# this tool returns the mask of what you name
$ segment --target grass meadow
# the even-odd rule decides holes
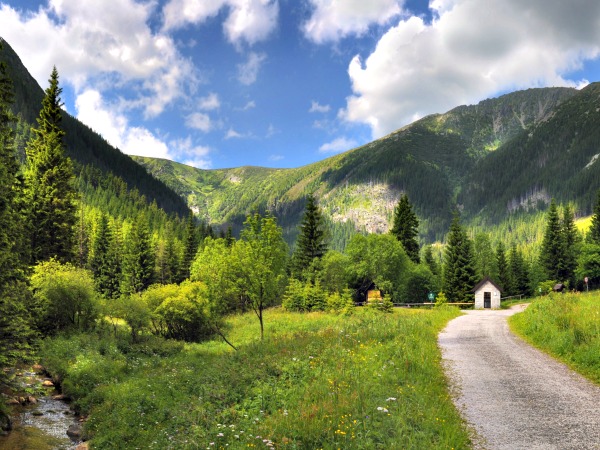
[[[588,293],[564,294],[552,294],[546,297],[535,299],[524,312],[511,317],[509,321],[511,327],[515,332],[534,345],[561,360],[596,383],[600,384],[600,292],[596,291]]]
[[[449,320],[459,314],[457,309],[447,307],[431,310],[395,310],[391,315],[358,307],[352,315],[288,313],[279,309],[267,310],[265,340],[260,342],[257,318],[249,314],[229,318],[229,337],[240,349],[236,352],[219,341],[196,344],[184,344],[150,337],[134,346],[125,337],[113,338],[109,332],[47,339],[43,348],[43,363],[62,382],[63,390],[75,398],[75,405],[83,414],[90,414],[85,427],[92,448],[195,449],[256,448],[311,449],[463,449],[471,447],[468,432],[451,400],[440,363],[441,357],[437,344],[437,334]]]

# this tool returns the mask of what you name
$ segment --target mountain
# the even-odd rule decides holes
[[[161,181],[152,176],[131,158],[109,144],[95,132],[72,116],[65,112],[63,116],[63,127],[66,133],[65,142],[68,154],[75,163],[76,167],[76,173],[88,172],[96,172],[118,178],[124,181],[130,190],[134,189],[150,203],[155,201],[159,207],[169,213],[176,213],[180,215],[188,214],[189,208],[183,199],[169,188]],[[36,124],[44,94],[43,90],[28,72],[18,56],[6,41],[0,39],[2,46],[0,50],[0,60],[7,62],[9,76],[13,81],[15,97],[13,108],[20,118],[20,132],[17,141],[18,149],[23,159],[26,138],[29,133],[29,127]],[[94,182],[98,182],[99,177],[94,175]]]
[[[372,143],[310,165],[293,169],[271,169],[252,167],[212,170],[199,170],[164,160],[135,157],[147,170],[185,198],[196,213],[207,221],[239,227],[245,215],[253,210],[270,210],[278,216],[291,241],[303,210],[304,197],[309,192],[315,193],[333,229],[334,239],[340,248],[352,229],[374,232],[387,232],[393,209],[402,192],[408,195],[421,221],[421,235],[428,241],[441,238],[447,229],[453,210],[458,207],[473,217],[480,213],[476,204],[498,204],[498,188],[482,175],[487,161],[500,158],[533,130],[545,130],[548,124],[563,120],[560,105],[567,102],[578,104],[582,92],[568,88],[543,88],[516,92],[470,106],[459,106],[444,114],[430,115]],[[499,177],[511,176],[514,164],[492,165]]]

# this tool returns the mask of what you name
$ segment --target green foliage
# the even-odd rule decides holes
[[[73,165],[70,158],[66,156],[63,140],[64,132],[61,127],[62,117],[60,94],[62,90],[58,85],[58,73],[54,67],[49,81],[50,85],[46,90],[38,120],[38,128],[33,129],[33,135],[27,146],[27,167],[25,175],[27,189],[28,217],[31,239],[31,260],[33,264],[48,260],[53,257],[63,262],[72,261],[74,246],[74,231],[77,194],[74,185]]]
[[[420,261],[419,254],[418,231],[419,222],[410,202],[407,195],[402,195],[394,211],[393,220],[393,224],[390,233],[396,237],[402,244],[408,257],[417,265]]]
[[[52,258],[50,261],[43,262],[34,267],[31,279],[31,287],[35,301],[32,312],[37,326],[44,334],[50,334],[67,329],[74,329],[85,330],[93,327],[98,316],[99,303],[94,288],[94,282],[91,273],[87,270],[75,267],[69,263],[63,264]]]
[[[550,353],[599,384],[600,381],[600,368],[598,364],[598,350],[600,346],[600,329],[598,325],[598,318],[600,314],[600,305],[598,292],[587,294],[557,294],[535,300],[525,311],[510,318],[511,328],[538,347]]]
[[[119,256],[119,243],[110,226],[107,214],[101,214],[98,219],[94,236],[92,242],[92,249],[88,263],[94,277],[96,289],[100,294],[107,298],[117,298],[120,292],[121,264]]]
[[[585,243],[581,245],[576,272],[576,276],[578,280],[583,280],[586,276],[588,279],[588,287],[594,289],[600,287],[600,244],[590,243]]]
[[[446,305],[448,302],[448,300],[444,292],[439,292],[437,296],[436,297],[435,306],[436,308],[439,307]]]
[[[510,288],[506,294],[511,295],[522,295],[529,296],[531,293],[530,287],[529,270],[525,261],[521,253],[513,243],[509,256],[509,276],[511,281]]]
[[[391,313],[394,306],[390,296],[386,294],[382,297],[377,296],[369,299],[366,305],[369,308],[378,311],[386,313]]]
[[[413,264],[408,257],[401,243],[391,234],[382,235],[371,234],[366,236],[356,234],[349,243],[346,252],[349,262],[348,273],[351,280],[350,284],[363,300],[373,284],[385,294],[389,294],[394,299],[401,299],[405,279]]]
[[[339,292],[335,292],[327,296],[327,310],[334,313],[342,313],[346,315],[353,314],[355,305],[351,293],[350,289],[344,289],[341,294]]]
[[[152,248],[147,222],[147,218],[142,214],[137,217],[133,223],[130,231],[125,239],[124,251],[122,267],[123,280],[121,286],[122,292],[125,294],[140,292],[146,289],[152,284],[154,277],[155,259],[155,255]]]
[[[426,302],[428,293],[435,290],[436,286],[435,280],[433,275],[426,264],[419,264],[414,266],[408,275],[405,282],[406,284],[405,292],[403,296],[405,302],[410,303],[415,303]]]
[[[295,279],[291,279],[284,294],[282,304],[283,308],[289,311],[303,312],[318,311],[325,311],[329,309],[329,297],[326,291],[323,290],[318,280],[314,284],[310,282],[304,282]],[[345,305],[339,305],[341,310]],[[341,296],[339,302],[342,303]],[[337,301],[337,298],[331,301]]]
[[[160,355],[147,353],[147,342],[122,347],[118,341],[79,336],[69,339],[58,338],[45,342],[43,363],[54,373],[58,369],[63,375],[64,385],[77,392],[76,403],[84,413],[92,412],[85,426],[93,447],[99,449],[121,446],[147,448],[206,448],[214,441],[214,447],[245,448],[266,440],[276,447],[303,448],[432,448],[468,448],[470,444],[467,431],[449,395],[440,362],[437,334],[458,311],[396,311],[392,314],[375,314],[362,307],[349,317],[315,312],[309,315],[291,314],[276,310],[269,310],[270,338],[256,346],[257,323],[245,315],[231,318],[232,338],[241,345],[238,352],[230,352],[225,344],[208,343],[186,346],[178,351]]]
[[[234,268],[237,275],[237,288],[253,310],[258,318],[261,329],[261,339],[264,335],[263,315],[264,309],[275,304],[283,292],[286,282],[285,269],[288,251],[288,247],[283,239],[282,230],[277,224],[275,218],[269,215],[262,217],[258,213],[248,216],[241,234],[241,238],[232,248],[233,257],[237,264]]]
[[[330,293],[341,292],[348,287],[348,267],[349,261],[346,255],[334,250],[329,250],[323,257],[321,261],[321,269],[319,273],[319,279],[324,290]]]
[[[600,245],[600,188],[596,195],[596,200],[593,207],[592,214],[591,225],[587,237],[589,242]]]
[[[169,296],[155,309],[154,313],[164,325],[163,334],[165,337],[192,342],[198,342],[206,339],[214,333],[207,316],[207,296],[206,287],[203,283],[197,282],[184,282],[177,288],[175,296]]]
[[[307,196],[305,210],[299,227],[300,231],[296,244],[296,248],[292,258],[292,271],[293,275],[301,279],[306,279],[310,277],[304,272],[315,267],[314,263],[315,259],[321,259],[327,251],[327,232],[321,212],[316,202],[315,196],[311,194]]]
[[[507,293],[509,293],[512,289],[511,271],[510,271],[506,255],[505,246],[501,240],[496,247],[496,252],[495,259],[496,257],[497,277],[495,279],[502,289],[505,295],[511,295]]]
[[[552,293],[555,285],[557,284],[557,280],[545,280],[547,281],[540,282],[537,287],[536,294],[537,295],[547,295]]]
[[[462,227],[458,214],[455,214],[447,239],[447,246],[445,251],[444,272],[444,291],[449,299],[453,302],[464,302],[472,300],[471,290],[477,282],[472,251],[472,244]]]

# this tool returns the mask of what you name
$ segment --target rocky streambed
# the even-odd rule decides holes
[[[76,416],[63,395],[56,388],[51,380],[42,374],[42,368],[37,367],[38,370],[24,370],[17,373],[15,379],[16,390],[2,393],[3,401],[9,404],[11,411],[11,423],[12,429],[0,437],[0,448],[4,450],[26,450],[30,449],[41,450],[70,450],[87,448],[86,444],[81,442],[81,420]]]

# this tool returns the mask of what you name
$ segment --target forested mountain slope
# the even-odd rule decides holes
[[[185,202],[161,181],[151,176],[138,164],[129,157],[110,145],[98,134],[67,113],[64,112],[62,125],[66,133],[65,140],[68,154],[76,164],[76,173],[80,174],[84,169],[87,173],[87,178],[97,185],[102,174],[122,179],[129,189],[135,189],[150,202],[156,201],[157,205],[168,213],[174,212],[184,216],[189,210]],[[13,82],[15,98],[13,111],[21,118],[17,135],[17,151],[24,158],[24,150],[29,134],[30,125],[36,125],[35,119],[38,115],[44,93],[42,89],[28,72],[17,55],[7,42],[2,40],[2,49],[0,49],[0,61],[7,62],[9,74]],[[96,175],[90,177],[91,172]]]
[[[191,207],[203,218],[214,223],[226,223],[238,227],[245,214],[253,209],[270,209],[278,216],[289,233],[293,234],[303,207],[303,197],[310,192],[315,192],[333,229],[334,241],[343,246],[344,237],[353,229],[382,233],[388,229],[392,210],[402,192],[407,193],[421,220],[421,234],[428,240],[439,238],[446,232],[453,209],[457,207],[457,199],[465,203],[469,199],[460,193],[466,185],[472,186],[473,173],[491,154],[503,152],[503,145],[539,126],[552,117],[559,104],[578,95],[578,91],[566,87],[526,90],[483,101],[476,105],[458,107],[446,113],[428,116],[383,138],[348,152],[296,169],[272,169],[249,167],[206,171],[187,167],[169,161],[137,158],[148,170],[186,198]],[[510,171],[512,167],[508,166],[502,170]]]
[[[590,214],[596,193],[600,187],[600,109],[600,83],[592,83],[556,108],[552,116],[511,139],[497,151],[478,162],[460,198],[470,215],[484,216],[495,222],[507,214],[519,210],[538,210],[553,197],[560,203],[574,202],[580,214]]]

